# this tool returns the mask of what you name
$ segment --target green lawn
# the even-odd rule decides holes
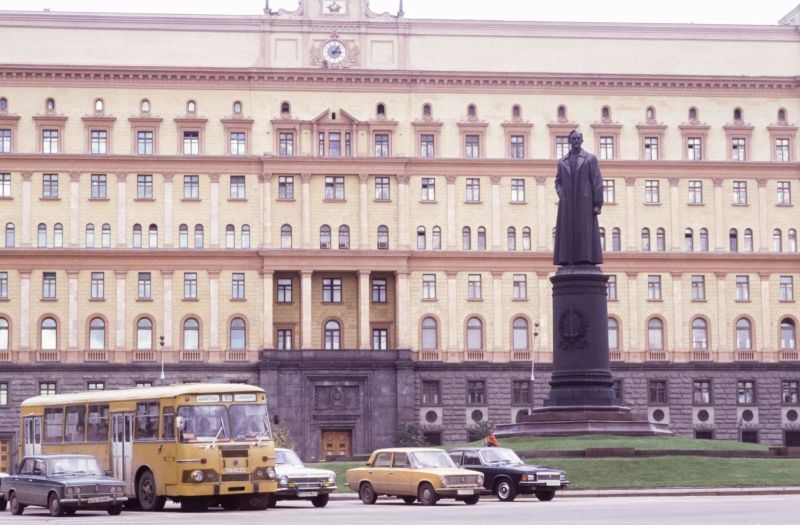
[[[718,440],[700,440],[682,437],[671,436],[667,437],[645,437],[602,435],[587,435],[583,436],[553,437],[520,437],[499,439],[500,446],[520,451],[582,450],[588,448],[632,448],[646,450],[767,450],[770,446],[761,444],[740,443],[736,441]],[[448,445],[444,448],[454,448],[460,446],[482,446],[482,442],[474,442]]]

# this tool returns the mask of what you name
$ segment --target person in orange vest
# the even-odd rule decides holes
[[[493,434],[489,434],[485,439],[485,446],[490,447],[499,447],[499,444],[497,440]]]

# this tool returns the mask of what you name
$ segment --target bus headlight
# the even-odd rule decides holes
[[[195,470],[191,472],[190,476],[193,481],[198,482],[198,483],[203,481],[204,477],[204,475],[203,471],[199,470]]]
[[[288,484],[288,477],[284,475],[285,476],[281,476],[279,480],[279,485],[283,487],[287,486]]]
[[[274,468],[273,467],[269,467],[266,471],[268,480],[269,479],[275,479],[276,477],[276,472]]]

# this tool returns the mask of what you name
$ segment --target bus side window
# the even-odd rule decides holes
[[[152,440],[157,439],[158,435],[159,412],[160,406],[159,402],[143,402],[137,403],[136,410],[136,421],[135,440]]]
[[[89,405],[87,431],[87,442],[107,442],[109,434],[109,405]]]
[[[44,442],[49,444],[53,443],[61,443],[62,439],[64,415],[62,407],[45,408],[44,433]]]
[[[85,442],[85,421],[86,407],[83,405],[78,405],[76,406],[70,406],[66,408],[66,425],[64,437],[65,442]]]
[[[175,437],[175,415],[173,407],[164,407],[163,411],[162,420],[162,439],[167,440],[174,441]]]

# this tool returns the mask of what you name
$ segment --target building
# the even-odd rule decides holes
[[[186,381],[246,381],[267,388],[271,410],[290,430],[305,458],[357,453],[390,443],[398,422],[421,422],[431,442],[463,440],[475,421],[509,422],[530,408],[532,356],[537,368],[532,397],[541,406],[551,362],[550,286],[556,162],[573,127],[584,133],[586,149],[598,155],[607,186],[603,215],[609,294],[609,339],[621,401],[681,435],[797,444],[800,439],[800,354],[797,347],[798,207],[797,117],[800,113],[799,26],[736,26],[415,20],[370,11],[367,0],[300,0],[297,10],[253,16],[182,16],[1,12],[0,33],[8,45],[0,69],[0,447],[6,462],[18,440],[17,406],[28,395]]]

